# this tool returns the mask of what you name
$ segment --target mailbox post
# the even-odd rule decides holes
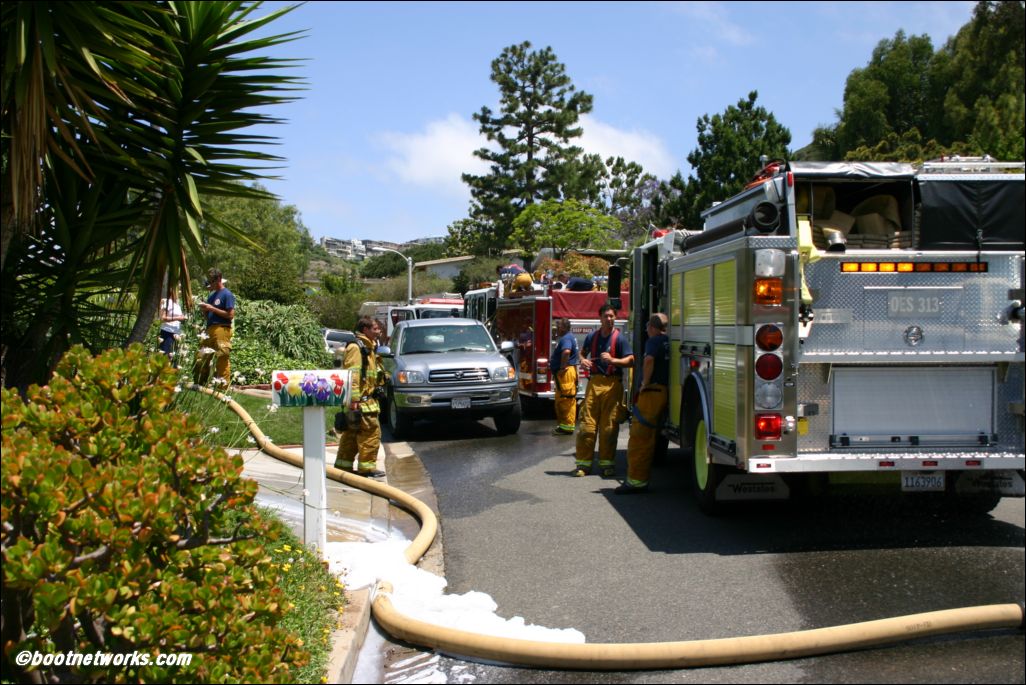
[[[349,370],[277,370],[272,373],[272,403],[280,408],[302,408],[304,433],[303,450],[304,472],[304,543],[323,552],[326,542],[326,466],[324,416],[325,407],[348,407],[351,391]]]

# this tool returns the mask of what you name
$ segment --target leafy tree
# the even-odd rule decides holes
[[[940,139],[945,145],[958,141],[970,141],[976,154],[987,154],[1006,159],[1023,159],[1026,154],[1023,129],[1026,74],[1026,4],[1020,0],[1007,1],[981,1],[975,6],[972,20],[960,29],[938,54],[935,77],[942,102],[936,113],[943,117],[944,134]]]
[[[415,263],[419,263],[441,259],[450,256],[460,256],[458,255],[449,255],[445,243],[424,243],[422,244],[412,244],[404,248],[403,253],[414,260]]]
[[[252,17],[260,3],[189,2],[173,3],[122,3],[9,2],[0,8],[0,27],[5,53],[2,84],[3,228],[3,302],[4,383],[20,385],[45,379],[68,346],[82,341],[95,351],[111,343],[145,339],[166,279],[181,286],[184,300],[189,290],[186,255],[203,253],[205,231],[216,231],[244,243],[246,235],[202,211],[202,198],[211,194],[261,196],[262,192],[236,182],[260,179],[259,163],[279,159],[253,148],[269,138],[242,133],[250,125],[277,121],[258,110],[287,101],[295,80],[275,72],[290,62],[258,54],[295,36],[252,37],[292,7]]]
[[[384,278],[407,274],[408,268],[407,261],[398,254],[391,252],[387,252],[368,258],[363,264],[361,268],[361,273],[364,278]]]
[[[312,239],[300,218],[298,209],[292,205],[285,205],[270,197],[255,198],[235,196],[209,196],[203,200],[203,207],[206,214],[228,223],[245,233],[252,243],[238,244],[210,238],[205,247],[204,262],[219,268],[231,282],[230,288],[238,296],[255,300],[268,300],[284,304],[294,304],[304,301],[304,292],[302,283],[308,264]],[[262,187],[257,186],[258,191],[265,192]]]
[[[801,152],[808,159],[895,159],[916,161],[946,154],[986,154],[1005,159],[1022,159],[1026,151],[1023,122],[1026,117],[1026,88],[1024,84],[1026,44],[1024,21],[1026,4],[1020,0],[1008,2],[978,2],[971,20],[936,53],[926,35],[907,37],[899,30],[893,39],[879,41],[866,67],[854,70],[846,82],[844,104],[835,124],[815,129],[812,146]]]
[[[605,161],[606,173],[604,179],[602,195],[603,204],[610,215],[617,218],[621,224],[620,230],[616,232],[616,237],[624,241],[630,242],[647,233],[649,225],[654,219],[656,214],[652,203],[659,190],[658,181],[653,175],[646,173],[639,163],[625,161],[622,157],[610,157]]]
[[[480,148],[474,155],[490,164],[490,173],[480,176],[465,173],[462,178],[470,187],[472,198],[471,217],[475,222],[459,224],[458,231],[474,230],[478,232],[472,246],[478,253],[495,253],[504,246],[511,232],[513,221],[524,208],[538,201],[563,197],[586,198],[596,195],[596,185],[601,172],[601,161],[595,157],[582,157],[582,150],[569,142],[583,133],[578,124],[579,116],[592,110],[592,96],[576,90],[551,48],[532,52],[529,41],[506,48],[492,64],[492,80],[499,86],[501,106],[499,114],[485,106],[473,116],[480,124],[480,132],[498,148]]]
[[[622,226],[617,219],[604,214],[599,210],[586,206],[574,199],[563,201],[547,200],[542,203],[528,206],[513,222],[514,229],[510,241],[525,253],[536,254],[541,248],[551,248],[557,259],[561,259],[564,253],[570,249],[593,248],[613,248],[617,246],[616,234]]]
[[[473,254],[484,254],[488,252],[488,239],[491,234],[483,221],[472,218],[464,218],[454,222],[447,227],[447,236],[445,242],[446,252],[451,255],[458,256]]]
[[[653,222],[657,227],[696,228],[684,224],[689,213],[686,199],[688,184],[681,172],[677,171],[668,181],[660,181],[651,203],[654,216]]]
[[[757,92],[752,90],[747,98],[739,100],[736,106],[729,106],[723,114],[704,115],[697,120],[698,148],[689,153],[687,159],[695,173],[689,178],[682,194],[684,204],[682,220],[685,226],[697,228],[701,226],[700,212],[709,207],[716,201],[722,200],[742,190],[745,185],[760,168],[760,157],[765,156],[771,159],[781,159],[789,156],[787,145],[792,141],[789,130],[777,122],[774,116],[761,106],[756,106]]]

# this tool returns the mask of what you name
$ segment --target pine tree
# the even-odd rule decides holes
[[[569,142],[583,133],[578,124],[580,115],[592,110],[592,96],[576,89],[550,47],[533,52],[529,41],[506,48],[492,64],[492,79],[500,89],[500,111],[496,113],[486,106],[473,116],[480,124],[480,131],[494,146],[478,149],[474,155],[489,163],[491,171],[485,175],[464,174],[462,178],[472,191],[471,216],[480,230],[474,247],[477,253],[495,253],[505,245],[511,233],[513,220],[526,207],[539,201],[564,197],[591,199],[598,195],[598,182],[602,172],[601,160],[582,155],[582,150]]]

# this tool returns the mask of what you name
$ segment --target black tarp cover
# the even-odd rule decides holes
[[[920,180],[922,208],[919,245],[923,250],[978,250],[1023,251],[1026,247],[1026,185],[1021,178],[1017,180]]]

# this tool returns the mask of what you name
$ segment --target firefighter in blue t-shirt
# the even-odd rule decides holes
[[[641,381],[634,407],[627,452],[628,470],[626,481],[613,492],[617,494],[632,494],[646,492],[657,439],[667,405],[669,374],[667,324],[666,314],[657,313],[652,315],[647,324],[647,338],[643,360]]]
[[[615,308],[607,303],[599,309],[600,328],[587,335],[581,350],[581,367],[590,372],[577,438],[574,476],[586,476],[592,467],[596,442],[598,441],[600,471],[604,478],[612,478],[615,474],[615,455],[623,397],[622,370],[632,366],[634,358],[629,341],[615,329]]]
[[[556,321],[556,335],[558,339],[551,356],[550,365],[552,376],[556,381],[555,402],[557,425],[553,433],[559,435],[572,435],[575,429],[576,419],[576,401],[578,378],[577,367],[579,363],[578,342],[572,333],[569,319],[560,317]]]

